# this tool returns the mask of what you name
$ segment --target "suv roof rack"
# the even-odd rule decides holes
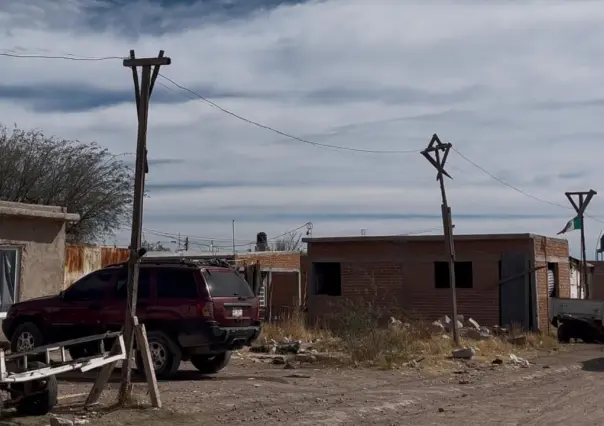
[[[161,265],[170,264],[195,267],[222,267],[231,269],[235,269],[236,263],[234,259],[227,259],[215,257],[207,257],[201,258],[182,256],[143,256],[140,260],[141,263],[146,264],[152,264]],[[106,265],[105,268],[121,266],[127,265],[128,261],[124,261],[124,262]]]

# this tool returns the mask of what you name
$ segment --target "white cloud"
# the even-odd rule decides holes
[[[564,190],[599,189],[595,179],[601,169],[604,96],[604,60],[600,52],[604,6],[599,2],[491,2],[479,5],[474,2],[413,2],[334,0],[274,8],[229,19],[203,19],[208,3],[164,9],[147,1],[144,18],[127,23],[134,29],[125,35],[127,15],[115,13],[91,30],[86,0],[45,1],[31,0],[0,6],[0,20],[5,32],[0,49],[14,49],[24,53],[124,56],[134,47],[138,56],[154,55],[163,48],[174,62],[161,70],[168,76],[248,118],[321,143],[382,150],[423,149],[434,132],[494,174],[540,198],[566,205]],[[371,233],[397,233],[439,226],[439,219],[358,219],[320,220],[327,213],[438,214],[440,201],[434,170],[419,154],[376,155],[342,152],[308,146],[242,122],[182,93],[183,103],[158,103],[157,97],[168,89],[157,85],[150,115],[149,157],[187,160],[180,163],[152,166],[148,184],[222,182],[255,183],[251,185],[152,193],[145,206],[148,228],[193,235],[230,239],[230,219],[249,215],[250,221],[238,220],[238,238],[253,239],[258,229],[276,235],[311,219],[320,235],[358,233],[364,227]],[[455,180],[447,182],[453,214],[525,214],[559,217],[549,219],[458,219],[457,232],[529,232],[553,234],[563,226],[571,211],[541,203],[503,186],[452,152],[449,169]],[[78,112],[35,112],[30,103],[0,97],[1,122],[39,128],[61,137],[94,140],[117,153],[135,151],[136,117],[132,102]],[[131,75],[119,61],[87,62],[2,58],[2,87],[69,87],[132,93]],[[224,221],[164,219],[171,213],[203,217],[221,215]],[[604,220],[604,194],[595,197],[589,211]],[[601,224],[590,220],[587,234],[591,251]],[[274,219],[279,214],[296,214],[307,219]],[[163,33],[151,34],[154,23],[162,24]],[[180,19],[184,22],[182,31],[169,31]],[[270,220],[257,219],[263,209]],[[572,235],[573,249],[579,241]]]

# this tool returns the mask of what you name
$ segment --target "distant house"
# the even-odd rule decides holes
[[[79,220],[79,214],[68,214],[65,208],[0,201],[0,318],[4,317],[9,307],[17,301],[58,293],[63,288],[64,276],[66,223]]]
[[[579,259],[573,257],[569,257],[570,273],[570,297],[582,299],[585,298],[585,290],[586,286],[584,285],[583,270],[581,262]],[[593,278],[595,270],[595,265],[587,261],[587,287],[591,286],[594,281]]]

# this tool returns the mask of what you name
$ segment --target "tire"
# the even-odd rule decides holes
[[[182,358],[182,351],[174,341],[164,333],[159,331],[151,331],[146,334],[148,342],[156,377],[157,379],[164,380],[171,378],[178,371]],[[144,366],[140,350],[136,350],[136,364],[137,372],[144,377]]]
[[[221,370],[227,366],[230,360],[232,352],[231,351],[227,351],[213,356],[203,355],[193,355],[190,360],[193,365],[203,374],[214,374]]]
[[[44,345],[45,340],[40,330],[37,325],[31,322],[26,322],[17,326],[13,334],[11,341],[11,352],[16,353],[30,351],[37,347]]]
[[[34,395],[28,396],[24,396],[16,405],[16,409],[19,414],[27,416],[40,416],[45,415],[51,411],[54,408],[58,401],[58,384],[55,376],[50,376],[42,380],[35,380],[30,384],[40,392]],[[29,366],[32,369],[42,368],[46,366],[43,362],[29,362]],[[23,384],[18,384],[21,388],[24,388]]]
[[[557,331],[557,336],[558,342],[563,343],[569,343],[571,338],[569,334],[570,330],[568,325],[567,325],[563,323],[558,326]]]

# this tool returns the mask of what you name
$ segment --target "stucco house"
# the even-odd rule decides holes
[[[66,223],[79,220],[79,215],[67,213],[64,207],[35,205],[20,203],[0,201],[0,318],[5,317],[8,308],[17,301],[58,293],[63,288],[65,255]]]

